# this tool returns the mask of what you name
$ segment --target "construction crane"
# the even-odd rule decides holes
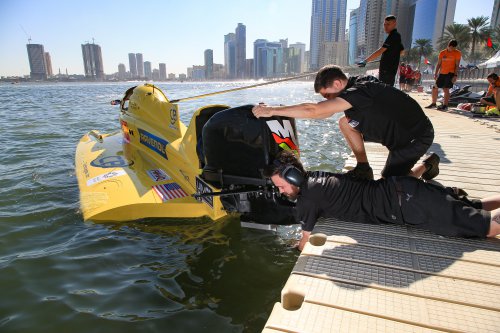
[[[32,43],[31,42],[31,36],[28,35],[28,34],[22,25],[20,25],[20,26],[28,38],[28,44]]]

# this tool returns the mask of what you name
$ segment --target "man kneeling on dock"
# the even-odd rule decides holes
[[[265,175],[270,178],[281,194],[296,202],[297,218],[302,227],[302,237],[297,248],[302,251],[319,217],[328,217],[350,221],[378,224],[382,223],[405,224],[428,230],[444,236],[479,237],[494,237],[500,234],[500,195],[478,200],[470,200],[466,197],[460,196],[451,188],[446,188],[428,183],[410,176],[397,176],[375,181],[354,179],[346,174],[337,174],[320,171],[306,172],[302,164],[292,152],[282,151],[275,160],[265,171]]]

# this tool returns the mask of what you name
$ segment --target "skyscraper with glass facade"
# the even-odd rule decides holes
[[[224,62],[226,78],[228,79],[232,79],[236,78],[236,37],[235,33],[230,33],[224,36]]]
[[[208,49],[204,51],[204,55],[205,75],[205,79],[210,80],[214,79],[213,78],[214,69],[213,66],[214,66],[213,59],[213,50],[209,49]]]
[[[326,48],[321,44],[328,42],[345,42],[346,12],[347,0],[312,0],[310,47],[310,67],[312,70],[320,68],[320,59],[322,59],[321,50]],[[341,43],[336,45],[343,45]]]
[[[145,77],[145,73],[143,57],[142,53],[136,53],[137,74],[139,78],[141,78]]]
[[[453,23],[456,5],[457,0],[419,0],[410,5],[410,12],[414,12],[412,35],[412,46],[417,39],[429,39],[432,41],[432,45],[436,50],[438,39],[443,35],[446,26]],[[458,47],[460,50],[460,45]]]
[[[494,28],[499,26],[500,24],[500,0],[495,0],[494,3],[492,12],[490,20],[491,28],[495,29]]]
[[[28,56],[30,67],[30,78],[33,80],[47,80],[47,72],[45,58],[44,46],[40,44],[27,44],[27,48]]]
[[[135,78],[138,76],[137,69],[137,62],[135,53],[129,53],[128,55],[129,59],[129,63],[130,73],[131,78]]]
[[[164,81],[167,79],[166,64],[164,63],[159,63],[159,80]]]
[[[90,79],[99,80],[105,79],[104,78],[103,63],[102,58],[102,54],[100,46],[96,44],[92,43],[93,44],[88,43],[86,44],[82,44],[82,52],[84,65],[84,69],[85,77]]]
[[[235,46],[236,66],[235,71],[236,69],[236,78],[245,78],[246,56],[246,26],[239,22],[235,32]]]
[[[264,39],[259,39],[254,42],[254,78],[265,78],[278,77],[284,74],[283,50],[282,43],[278,42],[269,42]]]

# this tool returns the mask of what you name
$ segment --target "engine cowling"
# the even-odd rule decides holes
[[[236,194],[222,196],[221,200],[226,210],[242,213],[242,220],[268,224],[292,224],[296,223],[294,216],[294,205],[277,194],[272,183],[262,175],[263,169],[272,162],[279,151],[285,149],[299,152],[299,147],[294,119],[285,117],[255,118],[251,111],[254,105],[246,105],[218,112],[207,121],[202,130],[202,137],[204,165],[202,175],[205,180],[225,192]]]

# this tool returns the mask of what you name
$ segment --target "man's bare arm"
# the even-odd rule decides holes
[[[276,106],[256,105],[252,110],[252,111],[256,118],[263,117],[282,116],[294,118],[320,119],[327,118],[336,113],[342,112],[352,107],[352,105],[342,98],[337,97],[333,99],[324,101],[317,103],[305,103],[289,106]]]

